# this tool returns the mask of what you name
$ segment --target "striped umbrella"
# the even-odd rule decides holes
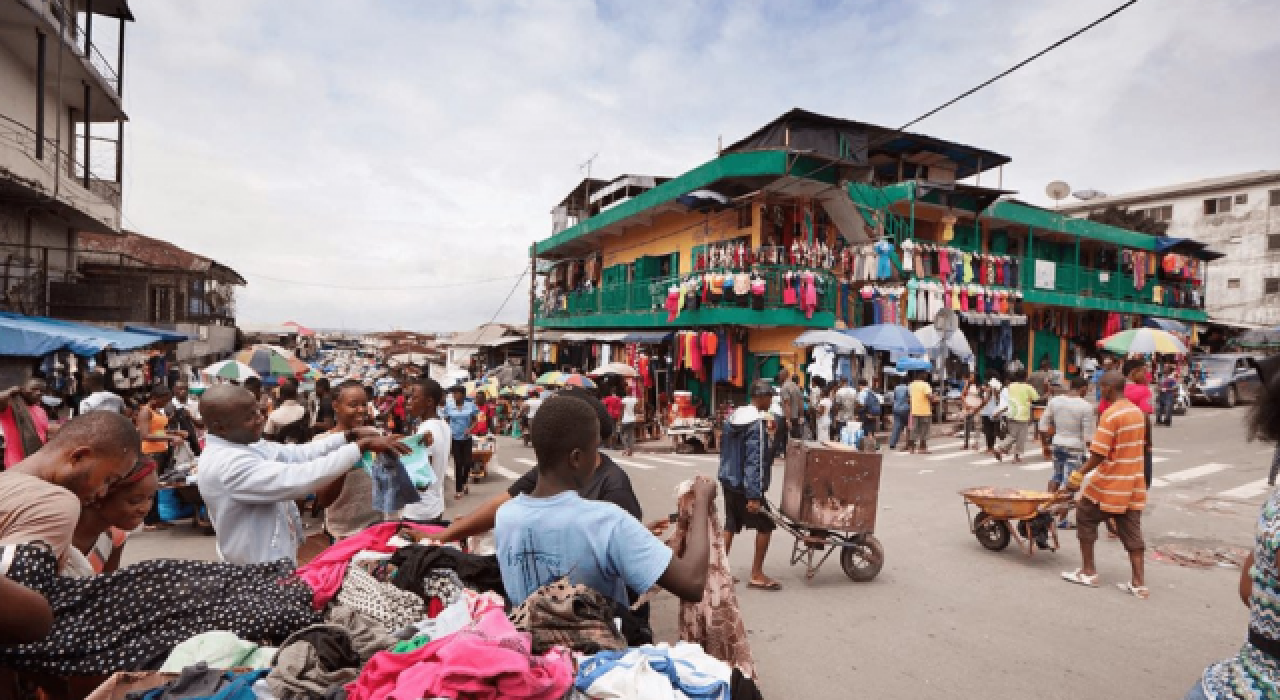
[[[598,387],[595,382],[583,375],[575,373],[565,375],[560,386],[571,387],[579,387],[589,389],[594,389]]]
[[[278,349],[267,345],[255,345],[241,351],[235,355],[234,359],[250,367],[261,376],[284,377],[290,377],[307,371],[309,367]]]
[[[206,377],[241,381],[250,377],[259,377],[259,374],[246,364],[233,359],[230,359],[215,363],[205,368],[202,372]]]
[[[550,371],[537,378],[536,384],[543,386],[562,386],[564,379],[569,375],[559,371]]]
[[[1156,354],[1183,355],[1188,353],[1186,346],[1175,336],[1165,331],[1151,328],[1138,328],[1120,332],[1102,340],[1098,344],[1103,349],[1119,355],[1133,355]]]

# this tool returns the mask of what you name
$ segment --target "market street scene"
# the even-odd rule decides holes
[[[629,4],[165,3],[154,0],[0,0],[0,244],[6,249],[0,316],[0,699],[507,699],[1105,697],[1219,699],[1280,697],[1280,220],[1280,140],[1242,138],[1279,117],[1280,9],[1271,3],[1085,2],[1059,7],[951,3]]]

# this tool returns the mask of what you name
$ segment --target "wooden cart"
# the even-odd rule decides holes
[[[772,519],[795,538],[791,555],[791,565],[804,562],[807,578],[812,579],[831,554],[838,550],[843,570],[855,583],[872,581],[883,568],[884,550],[874,535],[879,486],[883,455],[877,452],[862,452],[834,443],[793,440],[788,446],[784,469],[783,490],[780,509],[765,501],[766,510]]]
[[[482,437],[473,437],[472,464],[471,477],[474,482],[487,477],[487,465],[496,453],[497,449],[497,442],[495,436],[490,435]]]

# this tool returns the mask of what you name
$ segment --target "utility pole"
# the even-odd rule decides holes
[[[526,371],[528,375],[526,381],[532,384],[537,378],[534,374],[533,364],[535,355],[535,311],[537,262],[537,240],[530,245],[530,254],[531,258],[530,265],[529,306],[528,323]]]

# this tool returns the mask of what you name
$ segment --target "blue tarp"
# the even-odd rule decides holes
[[[169,342],[180,342],[193,339],[192,337],[183,333],[177,331],[141,325],[128,324],[123,328],[127,331],[157,336],[163,340]]]
[[[162,340],[157,336],[148,334],[118,330],[50,318],[24,316],[19,314],[0,312],[0,355],[7,356],[39,357],[62,350],[68,350],[77,355],[86,356],[96,355],[106,349],[130,350],[154,344]]]

